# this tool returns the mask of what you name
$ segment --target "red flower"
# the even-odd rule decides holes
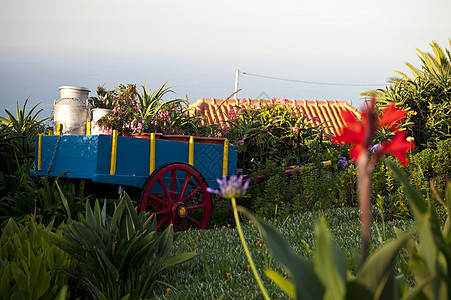
[[[384,111],[380,117],[378,124],[379,127],[387,127],[393,130],[397,130],[398,129],[396,125],[398,123],[404,120],[407,114],[405,110],[396,108],[394,103],[391,103]]]
[[[415,144],[413,141],[406,141],[406,131],[398,131],[394,137],[392,138],[390,142],[383,142],[381,150],[380,149],[381,154],[385,155],[390,154],[397,158],[403,165],[407,165],[408,161],[405,152],[412,150]]]
[[[405,155],[406,151],[410,150],[414,147],[414,143],[406,140],[406,133],[398,129],[397,125],[405,119],[406,115],[406,111],[395,107],[394,103],[390,104],[383,112],[378,120],[374,111],[375,99],[373,96],[372,102],[362,111],[362,119],[360,120],[349,111],[344,111],[342,115],[345,122],[346,126],[339,135],[332,137],[332,142],[337,143],[352,144],[350,151],[350,155],[353,160],[357,162],[361,153],[368,150],[371,145],[374,135],[379,128],[386,127],[396,132],[395,136],[389,142],[385,141],[382,144],[382,148],[378,151],[378,155],[384,155],[391,154],[400,160],[401,164],[407,165],[407,159]]]
[[[342,114],[344,120],[346,124],[342,131],[339,135],[332,137],[332,142],[337,143],[352,144],[350,151],[350,155],[353,160],[357,161],[362,151],[366,151],[371,141],[375,131],[372,120],[374,119],[374,108],[375,100],[373,100],[364,110],[362,113],[362,119],[360,120],[354,115],[349,111],[344,111]]]

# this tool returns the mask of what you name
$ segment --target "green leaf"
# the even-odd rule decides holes
[[[404,187],[405,192],[409,200],[409,204],[412,210],[415,219],[419,218],[427,211],[427,207],[421,195],[410,183],[408,179],[397,166],[388,160],[385,160],[385,162],[389,167],[393,173],[394,177],[401,182]]]
[[[66,198],[61,189],[58,181],[55,181],[61,200],[66,211],[68,218],[68,222],[70,223],[72,222],[71,213],[68,203],[67,199]]]
[[[49,288],[51,279],[50,272],[47,271],[44,265],[45,253],[43,252],[38,255],[35,260],[31,265],[30,272],[31,278],[29,278],[30,284],[33,288],[33,296],[37,299],[43,295]]]
[[[63,286],[57,295],[55,299],[56,300],[66,300],[67,298],[67,294],[68,286],[66,285],[64,286]]]
[[[432,276],[430,277],[428,277],[421,281],[416,283],[416,285],[406,293],[402,296],[401,300],[414,300],[419,298],[423,292],[424,288],[428,285],[429,285],[433,278]]]
[[[174,229],[172,224],[170,224],[159,237],[158,246],[158,250],[157,255],[161,257],[166,257],[168,254],[172,246],[173,242]]]
[[[410,237],[410,234],[402,234],[400,231],[398,238],[384,245],[367,259],[359,271],[355,280],[358,283],[365,287],[374,297],[374,299],[379,299],[390,276],[393,272],[393,267],[398,251],[400,250]]]
[[[98,199],[95,201],[94,208],[93,216],[98,227],[104,225],[102,218],[101,210],[100,208],[100,204],[98,200]]]
[[[275,271],[270,269],[266,269],[265,272],[268,277],[269,278],[281,288],[284,292],[290,296],[290,297],[295,298],[296,294],[296,290],[295,287],[292,282],[285,278],[279,273]]]
[[[315,260],[315,271],[325,288],[325,299],[343,299],[346,291],[345,287],[347,272],[347,261],[346,257],[342,251],[333,240],[326,223],[325,219],[322,217],[316,225],[316,240],[315,247],[316,251]]]
[[[246,210],[244,207],[238,206],[238,211],[246,215],[259,229],[263,237],[267,242],[275,257],[285,268],[292,276],[294,285],[296,288],[296,299],[322,299],[324,292],[324,288],[314,271],[313,262],[305,258],[296,255],[283,237],[270,225],[266,223]]]
[[[444,238],[449,245],[451,242],[451,193],[451,183],[448,182],[446,185],[445,200],[447,207],[447,216],[443,229],[443,234]]]
[[[159,272],[165,269],[170,267],[187,261],[192,259],[198,255],[197,253],[181,253],[174,256],[168,257],[164,260],[163,264],[163,268],[160,269]]]
[[[26,275],[18,265],[14,261],[10,263],[10,268],[12,272],[13,277],[17,284],[19,288],[23,291],[27,291],[28,289],[28,279]]]
[[[352,280],[347,282],[346,289],[346,295],[344,299],[354,300],[355,299],[375,299],[369,289],[361,283],[356,280]]]
[[[96,226],[95,220],[91,207],[89,203],[89,200],[86,200],[86,206],[85,217],[85,221],[92,226]],[[98,201],[97,199],[96,201]]]

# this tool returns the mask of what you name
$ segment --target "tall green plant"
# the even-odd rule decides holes
[[[7,110],[4,110],[8,117],[0,117],[0,171],[6,173],[18,166],[14,164],[17,158],[21,162],[28,163],[34,158],[35,140],[35,136],[39,133],[43,132],[45,127],[45,121],[49,118],[38,119],[42,109],[38,110],[37,112],[33,113],[40,103],[35,104],[28,112],[26,107],[29,99],[28,97],[20,109],[17,102],[16,109],[16,116]]]
[[[140,106],[139,112],[142,120],[151,120],[157,115],[158,111],[166,105],[162,98],[169,93],[173,93],[172,87],[166,87],[166,82],[156,90],[153,92],[146,88],[145,82],[142,87],[142,94],[137,94]],[[179,100],[173,100],[168,103],[174,102],[181,101]]]
[[[75,267],[60,267],[65,273],[84,284],[97,299],[145,299],[149,298],[156,284],[163,284],[173,288],[171,285],[158,279],[158,274],[167,268],[191,259],[197,255],[193,253],[185,253],[169,256],[174,236],[173,227],[169,226],[163,233],[157,233],[155,219],[142,212],[138,215],[133,206],[129,197],[125,194],[115,209],[111,217],[107,215],[105,203],[101,209],[97,200],[93,210],[87,202],[85,219],[81,222],[73,222],[62,227],[63,237],[55,236],[55,244],[69,254],[74,259]]]
[[[39,127],[47,118],[42,119],[38,120],[39,115],[42,111],[42,109],[33,114],[33,112],[37,107],[40,103],[35,104],[30,111],[26,112],[26,106],[29,99],[28,97],[24,103],[23,107],[20,110],[17,102],[16,109],[16,117],[6,109],[4,110],[8,116],[8,118],[0,117],[1,123],[13,129],[13,131],[19,134],[23,134],[27,133],[31,130],[41,129]]]
[[[46,225],[52,223],[56,226],[72,219],[79,219],[79,215],[84,211],[84,202],[89,198],[84,193],[85,182],[81,181],[78,183],[71,181],[63,183],[58,179],[50,179],[46,177],[32,178],[29,174],[29,166],[25,165],[19,167],[10,174],[5,176],[0,176],[0,203],[0,224],[5,224],[10,217],[18,221],[24,221],[30,214],[38,221]]]

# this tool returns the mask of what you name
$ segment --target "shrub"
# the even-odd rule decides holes
[[[451,103],[449,100],[451,97],[451,53],[449,49],[443,49],[434,41],[430,44],[434,54],[418,51],[421,62],[420,70],[408,62],[406,65],[412,73],[412,78],[399,71],[395,72],[402,77],[398,78],[392,78],[389,82],[392,84],[383,89],[377,91],[379,104],[382,108],[386,106],[391,102],[396,102],[396,104],[409,110],[408,117],[404,125],[411,133],[415,140],[419,149],[425,149],[428,147],[435,147],[436,141],[447,139],[451,137]]]
[[[23,107],[20,110],[18,104],[17,105],[16,117],[12,113],[5,109],[5,112],[8,116],[8,118],[0,117],[0,172],[7,174],[11,172],[20,165],[24,163],[27,164],[32,162],[34,158],[35,141],[35,137],[38,133],[42,133],[46,128],[45,122],[48,118],[38,120],[41,109],[33,114],[34,110],[38,107],[39,103],[34,106],[27,112],[26,106],[28,102],[28,97],[24,103]]]
[[[249,189],[249,193],[243,199],[239,200],[242,205],[251,209],[258,215],[262,217],[275,217],[284,219],[303,210],[322,209],[345,205],[346,204],[353,205],[356,199],[355,182],[355,170],[353,166],[344,170],[336,170],[332,167],[324,167],[320,164],[305,164],[290,176],[284,174],[285,168],[277,166],[274,162],[268,161],[265,166],[264,171],[252,173],[251,178],[252,183]],[[259,182],[258,178],[259,175],[264,177],[265,181]]]
[[[52,226],[45,227],[30,218],[23,225],[10,219],[6,225],[2,229],[0,244],[0,299],[65,299],[67,289],[66,276],[54,268],[54,264],[68,266],[70,262],[69,256],[53,244],[50,237],[52,235],[60,236],[60,233],[50,233]]]
[[[138,117],[140,108],[137,101],[137,92],[135,84],[129,84],[126,86],[122,84],[113,91],[104,91],[112,100],[112,112],[104,116],[96,122],[97,124],[106,128],[113,130],[117,130],[119,134],[129,134],[138,130],[139,126],[139,122]]]
[[[254,169],[262,166],[269,160],[275,162],[279,165],[286,166],[297,164],[309,159],[306,155],[312,141],[322,138],[319,127],[313,125],[313,122],[303,115],[300,115],[297,109],[292,105],[288,104],[286,99],[276,99],[277,104],[269,104],[263,103],[250,107],[241,108],[237,107],[229,111],[227,127],[223,128],[224,136],[228,138],[231,142],[237,144],[239,153],[238,164],[241,168],[248,169]]]
[[[97,299],[121,299],[125,297],[132,299],[142,299],[150,296],[156,284],[160,283],[172,287],[172,286],[158,279],[158,274],[167,268],[193,258],[196,253],[185,253],[168,257],[173,242],[174,232],[171,224],[163,233],[157,233],[155,219],[142,212],[138,215],[134,208],[128,195],[124,194],[111,217],[106,214],[106,203],[101,210],[97,200],[93,209],[87,202],[85,219],[80,222],[73,222],[62,227],[63,237],[55,236],[55,244],[70,255],[74,260],[74,266],[61,266],[60,268],[68,275],[85,285]]]
[[[437,142],[436,149],[425,149],[417,153],[409,155],[411,162],[406,168],[401,168],[404,175],[408,176],[411,180],[412,185],[420,192],[425,199],[431,200],[432,196],[430,192],[430,183],[433,182],[438,194],[444,198],[446,179],[451,177],[451,170],[449,167],[451,164],[451,139],[441,141]],[[384,198],[384,205],[388,218],[408,218],[410,215],[407,205],[407,197],[400,183],[395,180],[392,171],[383,163],[379,161],[372,176],[373,180],[373,200],[378,195]],[[399,167],[402,167],[397,163],[391,158],[386,159]]]
[[[10,217],[19,222],[27,219],[29,215],[33,215],[34,219],[43,224],[47,225],[51,223],[55,226],[73,219],[78,219],[81,214],[84,210],[84,203],[88,197],[84,193],[85,181],[79,181],[79,182],[55,179],[46,177],[32,178],[29,174],[29,165],[26,164],[16,169],[12,174],[0,176],[0,193],[0,224],[4,224]]]

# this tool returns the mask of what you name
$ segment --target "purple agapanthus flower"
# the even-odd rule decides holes
[[[338,158],[338,165],[339,165],[343,168],[341,169],[345,169],[347,168],[349,164],[348,163],[348,159],[347,161],[346,157],[339,155]]]
[[[382,148],[382,145],[380,144],[376,144],[374,145],[370,147],[369,146],[369,151],[372,153],[374,153],[378,151]]]
[[[216,194],[226,199],[237,198],[241,197],[246,194],[250,181],[249,179],[243,182],[243,175],[232,175],[228,177],[226,175],[221,179],[216,179],[219,185],[219,189],[215,190],[208,187],[207,190],[208,192]]]

